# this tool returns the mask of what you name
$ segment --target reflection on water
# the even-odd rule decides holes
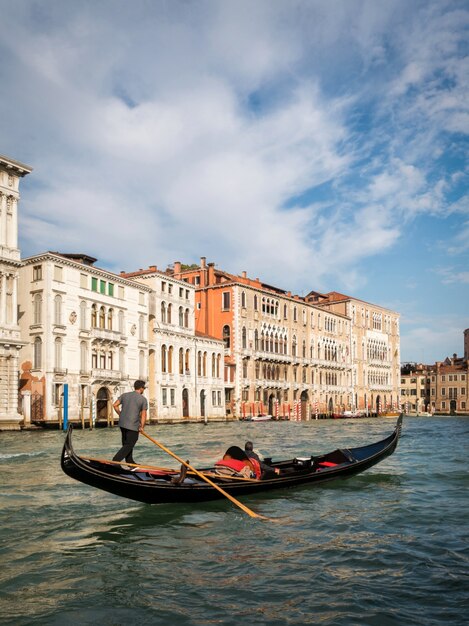
[[[261,522],[251,518],[227,501],[190,505],[144,505],[113,496],[72,481],[61,472],[59,462],[63,433],[0,433],[2,484],[0,495],[1,544],[0,609],[3,624],[65,624],[238,625],[241,620],[260,625],[307,624],[343,625],[462,624],[467,619],[463,607],[467,598],[467,522],[469,510],[467,495],[467,437],[469,420],[446,418],[419,420],[405,420],[403,437],[395,454],[371,470],[346,481],[258,495],[243,500],[250,508],[282,523]],[[148,432],[194,464],[212,463],[231,444],[243,445],[248,438],[265,454],[278,459],[364,444],[387,435],[393,427],[392,420],[352,420],[344,422],[233,424],[151,427]],[[110,458],[119,446],[118,430],[75,431],[75,448],[85,454]],[[137,449],[140,463],[169,464],[161,451],[140,440]]]

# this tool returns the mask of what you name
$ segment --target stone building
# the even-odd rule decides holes
[[[257,414],[267,414],[295,419],[309,419],[313,413],[325,414],[352,408],[353,397],[350,349],[350,320],[339,313],[325,311],[286,291],[248,277],[244,271],[240,277],[218,269],[202,257],[200,266],[183,266],[177,261],[173,268],[173,276],[194,286],[196,307],[195,316],[196,331],[223,339],[224,344],[225,388],[227,412],[238,417],[247,417]]]
[[[399,314],[379,306],[336,292],[324,294],[313,291],[306,296],[306,301],[315,303],[319,308],[342,315],[351,320],[350,337],[352,356],[352,384],[354,392],[353,406],[360,410],[365,410],[374,414],[390,409],[398,408],[400,404],[399,392],[400,386],[400,345]]]
[[[20,388],[23,396],[31,395],[31,420],[35,422],[58,421],[64,413],[64,394],[68,396],[68,415],[71,420],[87,419],[106,420],[113,418],[112,404],[122,392],[131,390],[135,379],[148,380],[148,330],[147,326],[151,288],[94,266],[96,259],[83,254],[65,254],[47,252],[24,259],[20,269],[19,320],[24,344],[21,349],[20,370]]]
[[[447,415],[469,415],[468,399],[469,395],[469,329],[465,329],[464,334],[464,356],[459,358],[456,354],[443,360],[430,365],[407,363],[402,366],[401,373],[401,389],[402,409],[408,413],[421,413],[422,411]]]
[[[194,286],[152,266],[147,269],[120,275],[146,286],[150,289],[149,346],[149,390],[150,406],[155,420],[172,422],[194,419],[224,419],[226,414],[223,375],[223,341],[196,331],[194,320],[195,290]]]
[[[18,282],[20,263],[20,252],[18,248],[18,217],[19,185],[22,178],[31,172],[32,168],[19,162],[4,156],[0,156],[0,430],[18,430],[23,418],[19,411],[18,402],[18,386],[19,352],[23,344],[20,335],[17,310],[18,296]]]

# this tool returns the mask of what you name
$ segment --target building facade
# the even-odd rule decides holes
[[[224,346],[222,341],[196,330],[194,313],[195,305],[195,290],[194,286],[152,266],[145,270],[120,274],[127,278],[146,286],[151,290],[150,303],[149,330],[150,339],[149,350],[149,391],[150,405],[155,421],[175,421],[222,419],[226,416],[223,376],[223,362]]]
[[[148,380],[148,330],[147,325],[151,289],[94,266],[95,259],[83,254],[64,254],[48,252],[24,259],[20,272],[19,306],[21,335],[25,343],[21,349],[20,370],[20,388],[22,396],[30,403],[30,419],[37,423],[61,420],[67,404],[69,420],[89,419],[110,421],[114,418],[112,404],[122,392],[131,390],[136,379]]]
[[[19,353],[23,344],[17,314],[19,270],[21,264],[18,246],[18,204],[20,196],[19,191],[20,180],[32,171],[31,167],[4,156],[0,156],[0,430],[19,430],[23,417],[20,413],[18,403],[18,385]]]
[[[432,414],[451,415],[469,415],[469,362],[468,345],[469,329],[465,329],[464,334],[464,356],[458,358],[457,354],[431,365],[408,363],[404,364],[401,370],[401,388],[402,410],[407,413],[420,413],[424,411]]]
[[[226,404],[229,414],[241,418],[259,414],[265,414],[293,419],[308,419],[314,414],[326,414],[350,409],[353,401],[350,348],[350,320],[339,313],[325,311],[288,292],[247,277],[246,273],[236,276],[217,269],[202,256],[200,266],[183,266],[178,262],[174,263],[173,274],[179,279],[195,286],[195,318],[196,330],[222,339],[224,343]]]
[[[400,405],[400,343],[399,314],[379,306],[335,292],[324,294],[312,291],[305,299],[309,302],[313,302],[322,309],[340,314],[351,320],[350,336],[352,359],[352,384],[354,391],[353,406],[357,409],[376,414],[392,409],[397,409]]]

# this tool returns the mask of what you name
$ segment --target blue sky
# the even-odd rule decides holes
[[[98,264],[113,271],[132,270],[154,264],[162,268],[175,261],[198,262],[201,256],[234,274],[243,272],[300,294],[337,290],[401,313],[401,360],[433,362],[463,351],[463,330],[469,326],[468,83],[468,4],[462,1],[256,0],[195,1],[51,0],[0,1],[0,152],[30,165],[35,169],[23,182],[20,209],[20,246],[23,257],[46,250],[84,252],[99,258]]]

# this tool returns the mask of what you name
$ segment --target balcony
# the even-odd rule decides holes
[[[115,343],[119,343],[121,339],[121,333],[118,331],[111,330],[99,328],[91,328],[91,336],[93,340],[97,340]]]
[[[103,382],[108,381],[120,381],[123,376],[121,372],[117,370],[95,369],[93,368],[91,371],[91,375],[94,380]]]

